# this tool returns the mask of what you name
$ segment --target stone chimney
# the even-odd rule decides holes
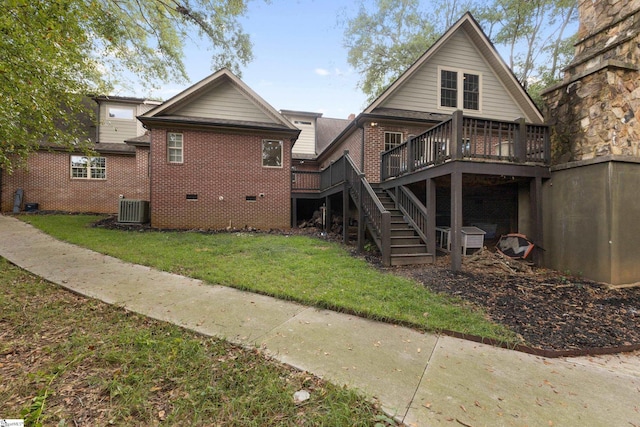
[[[554,164],[590,159],[600,156],[623,156],[640,157],[640,0],[580,0],[579,5],[580,23],[575,58],[565,70],[565,76],[562,83],[551,88],[544,94],[547,106],[545,110],[547,121],[552,127],[552,160]]]

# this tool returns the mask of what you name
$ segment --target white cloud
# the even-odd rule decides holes
[[[321,76],[327,76],[331,74],[330,71],[327,70],[322,68],[316,68],[315,71],[315,73]]]

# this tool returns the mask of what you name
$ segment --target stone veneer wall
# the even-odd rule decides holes
[[[637,225],[640,207],[636,191],[640,182],[640,0],[579,0],[580,26],[575,58],[565,71],[564,81],[546,92],[545,116],[552,129],[552,159],[551,178],[543,184],[543,265],[562,271],[568,270],[592,279],[616,285],[640,283],[640,246],[640,229]]]
[[[582,0],[580,4],[580,20],[579,41],[576,46],[576,57],[566,70],[564,81],[546,92],[547,107],[545,113],[548,124],[552,125],[552,163],[559,164],[574,161],[586,160],[608,155],[640,157],[640,75],[638,66],[640,62],[640,0],[623,1],[615,0]]]

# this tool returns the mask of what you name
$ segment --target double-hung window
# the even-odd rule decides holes
[[[75,156],[71,156],[71,179],[97,179],[102,180],[106,179],[106,157]]]
[[[280,168],[282,167],[283,149],[283,145],[282,141],[278,140],[262,140],[262,167],[271,167]]]
[[[403,141],[403,133],[399,132],[385,132],[384,135],[385,142],[384,150],[387,151],[400,145]]]
[[[441,78],[440,89],[441,93],[440,100],[440,106],[445,107],[457,108],[458,104],[457,102],[458,96],[458,80],[456,71],[441,70]]]
[[[167,138],[167,158],[169,163],[183,163],[183,133],[168,133]]]
[[[481,98],[481,75],[460,70],[450,69],[439,69],[439,106],[443,108],[461,108],[464,110],[480,111]]]

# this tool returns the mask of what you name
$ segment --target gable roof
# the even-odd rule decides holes
[[[525,115],[528,121],[543,123],[543,116],[517,79],[512,71],[500,56],[491,42],[484,33],[469,11],[467,12],[451,27],[419,58],[392,84],[362,112],[368,114],[373,113],[396,93],[427,63],[451,41],[459,32],[464,32],[481,56],[485,60],[506,90]]]
[[[232,129],[275,130],[293,134],[297,138],[299,131],[295,126],[230,71],[224,68],[195,84],[156,107],[137,117],[146,125],[167,124],[180,126],[209,127]]]

